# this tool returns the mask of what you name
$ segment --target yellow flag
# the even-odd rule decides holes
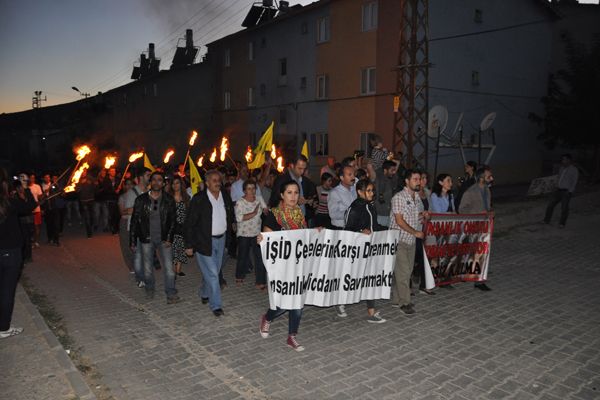
[[[155,171],[155,169],[153,165],[150,161],[146,153],[144,153],[144,166],[153,172]]]
[[[309,154],[307,141],[305,140],[303,145],[302,147],[301,154],[308,159],[309,159]]]
[[[196,166],[190,156],[188,156],[188,161],[190,169],[190,184],[192,191],[193,195],[195,195],[199,190],[199,186],[202,181],[202,179]]]
[[[267,129],[258,142],[257,146],[254,150],[254,158],[251,163],[248,163],[248,169],[256,169],[261,167],[265,162],[265,152],[270,152],[273,140],[273,134],[274,124],[273,120]]]

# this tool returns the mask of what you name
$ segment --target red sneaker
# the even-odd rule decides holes
[[[271,322],[266,319],[266,314],[265,314],[261,316],[259,330],[262,338],[268,338],[269,335],[270,323]]]
[[[300,352],[304,350],[305,348],[298,343],[296,339],[296,335],[289,335],[287,339],[287,345],[297,352]]]

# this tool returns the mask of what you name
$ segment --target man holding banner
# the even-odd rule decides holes
[[[419,195],[421,179],[420,171],[408,169],[405,174],[405,188],[393,196],[391,202],[390,229],[400,230],[399,243],[394,266],[394,285],[392,291],[392,307],[398,307],[407,315],[415,314],[414,305],[410,302],[411,296],[410,282],[415,258],[416,238],[423,239],[425,235],[420,228],[421,220],[427,216],[426,212],[420,213],[420,209],[424,209]]]

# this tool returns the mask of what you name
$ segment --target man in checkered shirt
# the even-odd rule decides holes
[[[406,315],[411,315],[416,312],[411,301],[411,291],[409,286],[415,258],[416,238],[423,239],[422,220],[427,217],[427,212],[422,212],[423,205],[419,195],[421,180],[421,175],[419,171],[408,169],[405,174],[405,186],[403,190],[395,194],[391,200],[390,229],[396,229],[400,231],[399,242],[394,268],[394,284],[392,288],[392,307],[399,307]]]

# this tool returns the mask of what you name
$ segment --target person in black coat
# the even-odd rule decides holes
[[[346,220],[344,229],[349,231],[358,232],[369,235],[376,231],[381,231],[387,229],[385,226],[380,225],[377,221],[377,214],[373,200],[374,196],[374,184],[367,180],[359,180],[356,184],[357,198],[351,204],[346,213]],[[375,310],[375,300],[367,300],[368,317],[367,321],[371,323],[383,323],[387,321],[381,317],[379,312]],[[345,314],[344,306],[337,306],[338,315],[341,316]]]

